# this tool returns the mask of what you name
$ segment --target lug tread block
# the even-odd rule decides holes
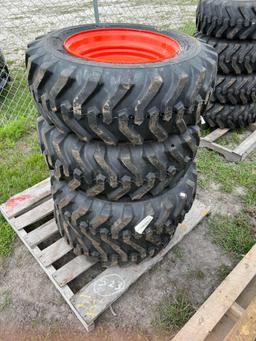
[[[222,129],[227,128],[233,129],[238,128],[244,128],[248,126],[252,123],[256,123],[256,103],[251,104],[247,105],[238,105],[234,106],[230,105],[224,105],[216,103],[211,103],[208,108],[204,115],[204,119],[207,124],[211,127],[218,127]]]
[[[68,186],[65,181],[59,181],[56,177],[52,176],[51,181],[54,191],[55,213],[58,217],[57,222],[62,233],[69,241],[74,246],[77,253],[82,253],[96,257],[103,263],[108,265],[115,263],[124,264],[131,261],[135,262],[139,262],[148,256],[152,256],[161,250],[169,241],[172,237],[179,222],[183,220],[184,216],[192,205],[194,198],[196,187],[196,175],[194,163],[192,164],[182,179],[178,181],[176,187],[154,198],[138,202],[112,202],[94,198],[92,199],[88,198],[84,192],[78,190],[72,191]],[[153,219],[142,234],[138,234],[135,230],[135,226],[144,219],[147,215],[151,215]],[[65,202],[64,208],[59,204]],[[67,202],[65,198],[69,198]]]
[[[129,116],[127,112],[128,111],[124,109],[123,111],[119,113],[119,129],[122,134],[126,137],[128,141],[135,145],[139,145],[143,144],[143,138],[140,133],[139,133],[134,129],[133,125],[129,123]]]
[[[84,144],[78,137],[73,134],[63,134],[56,128],[50,125],[43,119],[38,118],[38,136],[41,149],[45,156],[49,168],[54,171],[56,177],[60,180],[66,180],[72,190],[79,189],[83,189],[88,197],[93,197],[102,196],[115,201],[124,198],[135,200],[141,200],[145,196],[152,196],[155,189],[160,189],[164,190],[173,187],[179,179],[183,176],[195,157],[199,144],[199,128],[194,126],[189,127],[184,134],[172,135],[164,143],[150,142],[146,143],[142,146],[135,146],[124,144],[120,144],[117,146],[109,146],[102,143],[92,141]]]
[[[199,32],[195,33],[195,37],[201,41],[210,45],[215,49],[219,56],[218,65],[218,73],[226,75],[248,75],[256,72],[256,41],[246,41],[218,39],[216,38],[207,36]]]
[[[256,27],[255,23],[256,9],[256,4],[254,0],[241,1],[225,0],[200,0],[197,10],[197,18],[196,22],[198,31],[209,36],[219,38],[223,38],[231,40],[237,39],[238,40],[256,40]]]
[[[238,76],[224,75],[218,75],[217,79],[216,88],[212,99],[214,102],[218,102],[222,104],[230,104],[232,105],[254,103],[256,102],[256,79],[255,75]]]
[[[109,233],[107,229],[101,229],[100,232],[100,236],[102,241],[103,241],[107,244],[113,249],[116,254],[117,258],[120,258],[121,262],[126,263],[128,262],[128,256],[126,252],[122,250],[122,248],[109,237]],[[112,254],[112,258],[113,260],[113,256]]]
[[[167,132],[159,123],[159,117],[160,115],[156,108],[152,108],[149,112],[150,119],[149,120],[149,129],[154,136],[155,136],[157,141],[161,142],[165,141],[168,137],[168,133]]]
[[[184,112],[183,123],[186,127],[198,123],[197,111],[203,105],[207,105],[213,88],[217,70],[217,55],[212,48],[203,44],[191,37],[186,36],[181,33],[170,31],[164,33],[177,40],[181,46],[181,51],[174,58],[156,63],[135,64],[129,68],[120,64],[116,67],[107,63],[99,63],[83,60],[69,54],[64,50],[63,42],[68,35],[83,30],[94,28],[91,24],[63,29],[45,35],[33,45],[29,45],[26,54],[28,73],[29,86],[37,105],[41,105],[40,114],[57,127],[63,132],[67,130],[73,131],[82,141],[101,140],[110,145],[116,145],[120,142],[129,142],[135,145],[142,145],[143,141],[154,140],[162,143],[171,133],[179,133],[181,128],[176,125],[176,118],[179,114],[176,109],[178,103],[183,104]],[[128,27],[155,30],[152,28],[139,25],[130,25]],[[114,24],[108,24],[107,27],[114,27]]]
[[[125,176],[121,178],[121,182],[120,186],[116,188],[116,189],[109,193],[107,193],[107,198],[112,201],[117,201],[130,192],[132,185],[131,179],[129,176]]]

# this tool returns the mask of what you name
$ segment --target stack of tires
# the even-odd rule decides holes
[[[205,121],[212,127],[229,128],[245,127],[256,121],[256,19],[256,0],[250,0],[243,1],[234,0],[200,0],[197,12],[197,30],[196,37],[202,41],[209,44],[215,48],[219,55],[219,61],[217,83],[216,89],[210,105],[204,116]]]
[[[29,86],[40,114],[38,121],[38,130],[40,145],[51,173],[51,183],[57,224],[61,233],[73,247],[75,253],[97,258],[105,265],[138,262],[159,252],[171,239],[179,222],[181,222],[193,203],[196,190],[196,171],[194,161],[199,143],[199,129],[197,125],[213,91],[217,70],[217,55],[212,48],[191,37],[171,31],[159,32],[151,27],[132,25],[110,25],[85,25],[63,29],[40,37],[29,45],[26,55]]]
[[[0,49],[0,91],[7,85],[10,80],[10,77],[8,68],[5,62],[5,60],[3,54]]]

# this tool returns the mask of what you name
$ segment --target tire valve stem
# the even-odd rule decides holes
[[[186,193],[182,192],[179,194],[179,195],[181,199],[186,199],[187,197]]]
[[[153,219],[153,216],[148,216],[144,218],[140,223],[135,226],[135,230],[138,234],[142,234],[148,226]]]

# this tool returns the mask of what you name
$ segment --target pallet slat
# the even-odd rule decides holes
[[[37,206],[29,211],[18,217],[13,219],[13,225],[16,230],[20,230],[44,218],[53,212],[54,207],[53,200],[52,198],[48,200]]]
[[[210,142],[214,142],[215,141],[226,134],[229,130],[229,129],[225,128],[227,129],[217,129],[213,131],[202,139],[206,140]]]
[[[52,275],[54,279],[59,285],[61,287],[65,286],[68,283],[74,279],[87,270],[95,264],[97,263],[97,261],[93,261],[89,259],[85,256],[84,255],[80,255],[75,258],[69,262],[59,269]]]
[[[227,314],[231,319],[235,322],[241,317],[245,310],[238,304],[235,301],[228,311]]]
[[[237,162],[241,160],[241,156],[237,154],[236,154],[231,150],[225,147],[213,142],[210,142],[206,140],[203,138],[201,141],[200,145],[201,147],[205,147],[212,150],[217,152],[222,155],[226,158],[226,160],[233,162]]]
[[[236,148],[234,150],[235,153],[241,155],[243,160],[254,148],[255,150],[256,144],[256,131],[254,131],[251,135]]]
[[[253,151],[256,147],[256,128],[252,125],[247,129],[251,132],[249,136],[234,149],[231,149],[214,142],[221,137],[228,133],[229,129],[225,128],[226,129],[216,129],[206,136],[201,138],[200,147],[208,148],[209,149],[215,151],[224,156],[227,161],[238,162],[246,158],[247,155]]]
[[[58,228],[54,219],[53,219],[48,222],[37,228],[31,232],[28,233],[24,238],[28,245],[33,248],[34,247],[38,245],[42,242],[46,240],[50,237],[57,232],[58,232]]]
[[[48,247],[42,250],[41,254],[39,257],[40,262],[46,267],[52,264],[68,253],[68,252],[72,250],[72,247],[68,244],[64,238],[61,238],[54,243]]]
[[[225,337],[224,341],[254,341],[256,336],[256,296],[252,301],[239,320],[231,330],[227,336]]]
[[[210,333],[216,325],[233,304],[240,294],[256,275],[256,244],[227,277],[187,323],[174,338],[173,341],[183,341],[192,340],[203,341]]]
[[[43,181],[24,191],[10,198],[7,202],[2,205],[1,210],[3,211],[3,215],[10,219],[18,215],[19,215],[27,209],[33,207],[38,201],[43,199],[51,195],[50,180],[48,178]]]

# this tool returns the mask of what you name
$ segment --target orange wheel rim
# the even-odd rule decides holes
[[[101,28],[78,32],[72,35],[67,38],[64,43],[64,47],[67,52],[79,58],[100,62],[126,64],[147,63],[158,62],[175,57],[180,52],[180,46],[177,41],[163,34],[151,31],[126,28]]]

